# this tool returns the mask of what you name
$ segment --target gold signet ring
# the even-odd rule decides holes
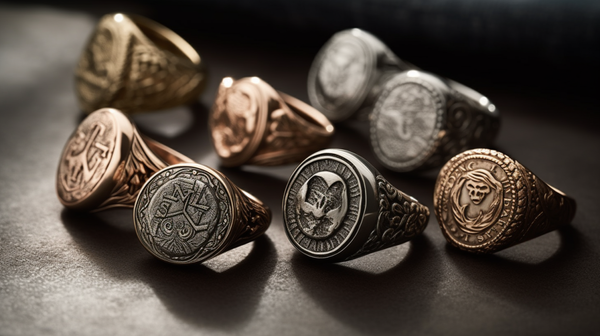
[[[474,149],[456,155],[443,167],[436,181],[434,196],[435,213],[445,238],[454,246],[473,253],[493,253],[544,234],[570,223],[576,212],[576,201],[557,189],[547,184],[518,162],[500,152],[488,149]]]
[[[302,160],[315,151],[324,148],[329,142],[334,132],[334,127],[322,113],[297,99],[275,90],[268,84],[257,77],[245,78],[237,80],[227,77],[222,80],[209,120],[213,144],[224,166],[238,166],[244,164],[267,165],[279,165]]]
[[[186,41],[169,29],[151,20],[136,15],[110,14],[102,17],[85,48],[80,58],[76,71],[76,90],[80,107],[83,111],[90,113],[100,108],[107,107],[117,108],[126,113],[164,109],[187,103],[197,98],[204,88],[206,81],[205,68],[198,53]]]
[[[271,212],[261,201],[236,186],[220,172],[199,164],[178,164],[163,169],[149,178],[142,188],[135,203],[133,220],[136,233],[143,246],[157,258],[171,263],[186,264],[205,261],[221,253],[254,240],[266,231],[271,222]]]
[[[106,108],[94,112],[84,119],[68,140],[63,150],[57,172],[56,187],[59,200],[65,207],[82,211],[99,210],[114,207],[132,207],[136,197],[143,184],[152,174],[169,165],[184,162],[193,162],[192,160],[173,150],[141,135],[133,124],[126,116],[116,109]]]

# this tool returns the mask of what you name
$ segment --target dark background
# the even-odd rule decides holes
[[[88,2],[0,2],[0,335],[76,334],[97,335],[204,334],[437,334],[444,335],[476,333],[489,335],[592,334],[600,332],[600,230],[597,212],[599,202],[600,134],[597,75],[600,56],[600,3],[596,1],[432,1],[289,0],[285,1],[204,1]],[[280,203],[285,185],[295,166],[222,168],[210,144],[206,120],[221,77],[259,76],[277,89],[307,101],[306,79],[313,56],[335,31],[356,26],[379,36],[397,55],[429,71],[457,80],[487,96],[502,111],[502,126],[495,147],[521,162],[543,179],[576,199],[579,207],[572,225],[491,256],[471,256],[447,245],[433,215],[423,236],[409,243],[345,263],[333,264],[314,263],[294,250],[283,232]],[[181,35],[197,49],[211,72],[209,84],[197,104],[134,117],[141,131],[201,163],[218,168],[240,186],[263,200],[273,209],[274,220],[265,237],[202,264],[180,267],[157,261],[141,247],[133,229],[130,210],[112,210],[92,215],[75,214],[62,208],[54,193],[54,174],[63,145],[84,115],[78,110],[73,89],[73,70],[82,49],[97,20],[104,14],[118,11],[141,14],[160,22]],[[339,125],[332,146],[350,149],[370,160],[392,183],[430,207],[437,170],[419,174],[398,174],[382,168],[375,160],[361,125]]]

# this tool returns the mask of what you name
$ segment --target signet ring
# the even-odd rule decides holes
[[[255,197],[239,188],[220,172],[204,165],[192,163],[184,163],[167,167],[153,175],[143,186],[134,205],[133,217],[135,230],[140,241],[146,250],[156,257],[169,263],[184,264],[203,262],[226,251],[254,240],[266,231],[271,221],[271,210]]]
[[[557,189],[545,183],[519,162],[500,152],[488,149],[474,149],[458,154],[443,167],[437,178],[434,194],[434,208],[442,233],[450,244],[462,250],[475,253],[493,253],[547,233],[571,222],[575,215],[576,201]]]
[[[171,30],[152,20],[136,15],[128,15],[118,13],[106,15],[101,18],[80,57],[75,74],[75,87],[80,107],[85,113],[90,113],[100,108],[109,107],[116,108],[127,114],[164,109],[191,102],[198,97],[206,85],[207,77],[205,66],[196,50],[183,39]]]
[[[67,208],[84,211],[96,211],[114,207],[132,207],[136,197],[143,184],[152,174],[169,165],[184,162],[193,162],[192,160],[173,150],[140,134],[131,120],[118,110],[110,108],[103,108],[92,113],[83,120],[67,141],[62,153],[57,171],[56,188],[59,200]]]
[[[412,197],[394,187],[366,160],[352,152],[340,149],[326,149],[313,154],[300,164],[293,173],[286,186],[283,201],[284,229],[291,243],[302,253],[312,258],[337,262],[356,258],[377,251],[406,242],[424,231],[429,219],[429,209]]]

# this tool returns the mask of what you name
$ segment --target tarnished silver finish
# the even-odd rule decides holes
[[[284,227],[289,240],[300,252],[312,258],[339,261],[351,259],[406,242],[424,230],[428,222],[429,210],[415,199],[393,187],[371,164],[361,157],[349,151],[338,149],[327,149],[313,154],[298,166],[290,178],[285,190],[283,204]]]
[[[368,32],[356,28],[338,32],[324,45],[315,58],[310,70],[308,80],[308,93],[311,104],[325,115],[331,122],[341,122],[355,115],[360,111],[364,111],[365,116],[370,112],[385,80],[386,75],[405,70],[416,69],[413,65],[403,61],[378,39]]]
[[[191,163],[174,165],[166,168],[153,175],[142,188],[134,206],[134,226],[139,239],[144,247],[152,254],[158,258],[171,263],[185,264],[205,261],[225,251],[253,240],[265,232],[270,223],[271,214],[268,208],[260,201],[237,187],[221,173],[203,165]]]
[[[439,167],[452,157],[462,151],[472,148],[489,146],[495,138],[500,124],[499,113],[496,107],[484,96],[458,83],[419,70],[411,70],[390,76],[377,101],[370,118],[370,129],[371,145],[379,161],[388,168],[396,171],[403,172]]]
[[[575,200],[547,184],[518,162],[504,154],[490,149],[475,149],[461,153],[450,160],[442,169],[437,180],[434,193],[434,203],[435,213],[443,234],[451,244],[463,250],[475,253],[492,253],[536,237],[556,229],[561,226],[569,224],[575,215],[576,207]]]

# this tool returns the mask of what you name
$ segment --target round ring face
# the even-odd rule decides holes
[[[244,82],[237,81],[222,94],[217,97],[211,119],[211,128],[213,143],[218,154],[221,158],[233,160],[240,157],[251,155],[258,143],[253,142],[258,126],[260,109],[259,92],[254,85]]]
[[[198,262],[206,259],[218,252],[227,236],[232,220],[232,208],[230,195],[220,179],[200,166],[186,166],[176,165],[164,169],[151,177],[141,190],[134,207],[134,224],[136,232],[142,244],[150,253],[163,260],[174,263],[189,263]]]
[[[98,111],[87,117],[78,127],[68,140],[61,157],[57,174],[57,193],[62,202],[66,204],[74,204],[86,198],[96,190],[106,173],[114,153],[118,130],[116,120],[110,111]]]
[[[359,104],[366,93],[365,90],[370,78],[372,67],[372,61],[368,49],[360,41],[353,37],[345,37],[334,43],[321,52],[322,55],[318,61],[315,71],[316,78],[313,79],[315,87],[317,101],[323,108],[329,111],[339,111],[345,109],[353,109]]]
[[[96,102],[105,96],[105,90],[109,89],[111,79],[115,70],[115,38],[113,33],[106,27],[100,27],[96,32],[84,50],[78,65],[76,80],[79,94],[88,102]]]
[[[440,182],[442,183],[439,199],[438,210],[442,217],[440,222],[449,237],[459,245],[469,248],[478,248],[492,242],[504,232],[514,217],[516,206],[516,184],[511,171],[516,169],[512,163],[508,164],[495,157],[484,155],[468,155],[455,163]]]
[[[441,127],[441,121],[444,111],[441,97],[437,91],[415,82],[408,82],[398,85],[394,85],[384,91],[379,99],[373,113],[371,124],[371,139],[375,152],[382,163],[391,168],[402,169],[417,166],[427,158],[431,151]]]
[[[305,253],[316,257],[332,255],[343,248],[345,243],[350,239],[362,217],[363,189],[355,168],[345,161],[337,157],[323,156],[303,163],[296,171],[288,184],[286,196],[284,203],[284,218],[285,226],[288,236],[294,245]]]

